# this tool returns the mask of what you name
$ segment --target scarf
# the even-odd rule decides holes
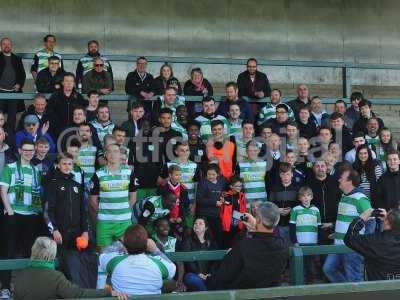
[[[55,269],[55,261],[53,260],[36,260],[34,259],[30,261],[30,267],[34,268],[49,269]]]

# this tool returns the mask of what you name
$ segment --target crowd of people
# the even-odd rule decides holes
[[[320,96],[311,96],[307,84],[299,84],[296,99],[283,103],[280,89],[271,89],[267,75],[257,70],[257,59],[248,59],[245,71],[239,74],[236,82],[228,82],[225,87],[225,99],[220,102],[213,99],[213,86],[204,76],[200,68],[193,68],[190,79],[183,84],[175,77],[171,64],[163,64],[156,79],[147,71],[148,59],[139,56],[135,69],[126,76],[125,91],[136,99],[128,108],[127,120],[118,125],[113,121],[110,107],[100,97],[115,90],[111,62],[100,53],[98,41],[88,41],[88,52],[78,62],[75,74],[64,70],[62,55],[55,51],[56,37],[48,34],[44,39],[44,48],[36,53],[30,70],[38,93],[26,110],[23,101],[2,101],[0,115],[0,177],[2,216],[1,258],[31,257],[35,240],[52,253],[48,261],[55,259],[54,244],[58,247],[57,256],[60,269],[66,278],[82,288],[104,288],[110,284],[115,291],[132,295],[179,291],[269,287],[279,285],[285,277],[289,246],[344,244],[349,227],[354,219],[363,216],[366,234],[382,230],[380,217],[364,216],[373,208],[386,212],[399,207],[400,191],[399,152],[391,131],[372,110],[372,103],[359,92],[352,93],[350,106],[339,98],[330,114],[325,110]],[[363,257],[356,253],[307,258],[305,276],[308,283],[326,281],[332,282],[359,281],[364,279]],[[0,92],[22,92],[26,75],[21,59],[12,52],[12,40],[4,37],[0,43]],[[170,252],[227,249],[233,248],[221,264],[206,262],[172,263],[165,254]],[[11,273],[3,270],[0,274],[1,290],[0,299],[11,297]],[[23,299],[22,282],[37,275],[31,270],[15,281],[15,294]],[[32,268],[50,268],[42,259],[32,258]],[[185,96],[202,96],[202,102],[186,101]],[[72,292],[83,297],[94,293],[77,289]],[[259,101],[270,96],[270,102]],[[47,100],[43,92],[52,94]]]

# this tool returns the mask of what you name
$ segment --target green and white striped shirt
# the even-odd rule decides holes
[[[47,52],[47,50],[46,49],[42,49],[36,53],[38,60],[37,70],[36,71],[37,73],[46,68],[49,66],[48,63],[48,58],[52,56],[57,56],[60,60],[60,66],[61,64],[62,56],[59,54],[55,52]]]
[[[174,160],[175,161],[168,162],[167,165],[168,169],[171,165],[178,165],[181,169],[182,174],[181,179],[181,183],[183,183],[186,188],[188,192],[188,197],[191,204],[194,200],[195,196],[196,183],[194,181],[194,177],[197,169],[197,165],[196,163],[189,160],[188,162],[184,163]]]
[[[101,143],[104,144],[104,137],[108,134],[112,134],[112,132],[115,126],[115,124],[110,121],[105,124],[104,125],[99,122],[96,120],[95,120],[91,122],[91,123],[96,130],[98,137]]]
[[[106,166],[96,171],[92,179],[92,188],[91,195],[99,195],[99,207],[97,219],[100,221],[131,221],[131,209],[129,205],[129,193],[132,191],[135,184],[132,177],[132,170],[126,166],[121,166],[119,172],[113,174],[109,172]]]
[[[379,136],[374,137],[368,136],[370,135],[365,135],[365,139],[368,145],[373,145],[375,146],[380,144],[380,140]]]
[[[229,129],[229,124],[228,120],[224,117],[220,115],[215,116],[214,118],[210,119],[207,118],[202,115],[200,115],[194,120],[200,123],[200,137],[203,141],[207,141],[212,135],[211,128],[211,122],[215,120],[221,120],[224,124],[224,131],[225,135],[228,135]]]
[[[318,244],[318,228],[321,224],[321,220],[320,213],[318,208],[312,205],[308,208],[301,205],[298,205],[291,210],[290,217],[290,223],[296,225],[296,232],[297,242],[300,244]]]
[[[248,204],[249,203],[256,200],[267,201],[267,195],[265,185],[265,177],[267,169],[267,162],[262,160],[252,161],[247,160],[239,163],[240,177],[243,178],[244,184],[244,190]]]
[[[338,211],[336,224],[335,229],[335,244],[344,244],[343,240],[346,233],[350,224],[355,218],[360,216],[364,212],[371,207],[370,201],[366,195],[358,190],[357,190],[347,195],[343,194],[338,206]]]
[[[85,75],[85,74],[93,69],[94,69],[94,59],[96,58],[100,58],[102,59],[104,63],[103,70],[105,71],[109,71],[111,70],[111,66],[107,58],[103,57],[104,56],[97,57],[93,57],[87,54],[79,60],[81,63],[83,70],[83,75]]]
[[[164,243],[160,240],[157,234],[153,234],[155,235],[152,235],[152,239],[157,243],[161,244],[163,247],[164,252],[175,252],[176,244],[177,239],[174,237],[169,236],[167,237],[167,241]]]
[[[87,145],[89,146],[82,146],[80,149],[78,159],[78,164],[82,169],[84,172],[84,183],[88,183],[92,177],[95,172],[95,165],[96,161],[97,147],[92,145]]]
[[[259,114],[258,122],[257,122],[259,126],[261,125],[270,119],[275,118],[276,118],[276,106],[279,104],[275,105],[271,104],[273,103],[267,103],[261,110]],[[295,118],[293,110],[291,109],[289,105],[285,104],[287,106],[288,110],[288,119],[291,121],[295,121]]]
[[[234,136],[236,140],[240,139],[242,136],[242,124],[243,120],[241,119],[239,119],[234,122],[233,122],[230,120],[228,120],[229,124],[229,136]]]
[[[40,190],[40,184],[41,176],[39,171],[35,166],[29,165],[21,165],[20,162],[15,162],[6,165],[0,177],[0,186],[8,187],[7,193],[9,202],[15,213],[26,215],[35,215],[41,212],[42,208]]]

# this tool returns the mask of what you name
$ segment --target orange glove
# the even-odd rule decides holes
[[[81,236],[76,238],[76,246],[79,251],[81,251],[87,248],[88,246],[88,241],[85,237]]]

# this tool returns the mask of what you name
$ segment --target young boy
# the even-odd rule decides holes
[[[321,219],[319,209],[311,204],[313,197],[313,192],[307,185],[300,188],[298,195],[301,204],[293,208],[290,214],[289,229],[290,240],[295,246],[304,245],[314,245],[318,244],[318,235],[321,225]],[[315,257],[311,256],[307,256],[305,262],[306,278],[308,282],[312,282],[316,276],[316,265]]]
[[[49,154],[50,147],[49,142],[46,138],[42,137],[40,137],[35,143],[35,155],[31,162],[35,166],[36,166],[41,173],[42,177],[46,177],[47,173],[53,166],[55,161],[54,156],[53,154]]]

